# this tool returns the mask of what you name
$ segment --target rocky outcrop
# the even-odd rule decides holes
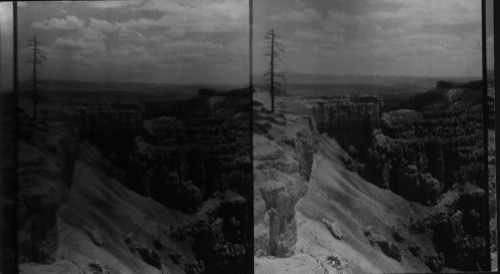
[[[372,227],[370,226],[364,230],[364,234],[365,236],[369,241],[371,245],[378,245],[380,249],[381,249],[383,253],[399,262],[401,261],[401,252],[398,246],[381,235]]]
[[[254,145],[254,254],[258,257],[266,256],[283,257],[289,257],[294,254],[294,249],[297,238],[297,226],[295,218],[295,206],[301,197],[305,194],[313,163],[313,154],[317,151],[315,132],[308,117],[294,116],[285,116],[281,114],[269,114],[263,111],[260,106],[254,106],[257,110],[254,115],[254,126],[262,129],[253,137]]]
[[[284,99],[287,107],[286,111],[294,114],[311,116],[319,133],[326,133],[330,138],[334,137],[344,150],[348,151],[351,146],[356,149],[357,153],[354,157],[364,159],[366,151],[371,143],[372,131],[380,126],[383,103],[382,99],[374,95],[359,95],[355,96],[341,95],[335,96],[288,98]]]
[[[123,167],[126,171],[123,177],[123,181],[127,187],[143,195],[149,196],[168,207],[182,210],[188,212],[195,212],[202,202],[212,197],[215,192],[223,193],[228,189],[235,191],[247,199],[251,199],[250,184],[250,165],[249,123],[248,116],[241,115],[237,112],[218,113],[216,108],[211,115],[194,118],[159,117],[147,120],[143,123],[140,135],[135,138],[129,160]]]
[[[369,181],[381,187],[389,189],[412,201],[416,201],[428,205],[435,205],[442,193],[448,190],[456,183],[472,182],[478,185],[482,180],[480,163],[481,151],[481,122],[480,113],[476,108],[464,113],[458,109],[453,111],[434,111],[418,112],[411,110],[400,110],[383,114],[381,129],[373,131],[373,141],[367,152],[367,156],[364,164],[363,176]]]
[[[373,128],[369,135],[370,144],[365,151],[365,157],[355,157],[360,150],[356,147],[348,152],[364,165],[361,174],[364,178],[377,186],[391,190],[409,200],[418,202],[428,205],[435,205],[443,192],[450,189],[456,183],[472,182],[479,185],[484,179],[481,171],[482,121],[480,90],[477,82],[438,82],[436,89],[416,96],[400,107],[405,108],[383,114],[378,127]]]
[[[71,124],[61,123],[49,123],[32,121],[29,117],[22,115],[20,119],[21,130],[26,133],[18,141],[18,190],[19,200],[18,211],[19,262],[49,263],[54,261],[58,243],[57,212],[68,196],[68,190],[71,185],[71,179],[74,167],[74,162],[78,155],[79,140]]]
[[[251,198],[249,115],[240,112],[248,103],[248,96],[242,92],[235,94],[227,92],[217,98],[206,96],[196,99],[208,101],[205,115],[188,114],[186,109],[177,118],[159,117],[144,121],[144,108],[138,103],[54,104],[55,108],[45,107],[42,116],[46,121],[22,130],[20,166],[21,197],[22,203],[19,210],[21,259],[22,267],[34,273],[74,273],[73,269],[106,273],[183,273],[235,273],[242,269],[250,269],[252,262],[250,223],[252,213]]]
[[[148,248],[147,246],[143,244],[135,238],[133,234],[130,234],[125,237],[124,241],[129,247],[132,253],[136,253],[138,255],[148,264],[158,269],[162,269],[162,265],[159,254],[156,250]]]
[[[342,231],[337,223],[328,221],[327,219],[323,218],[322,217],[321,222],[325,224],[325,225],[332,235],[334,237],[339,240],[342,240],[343,236],[343,235]]]
[[[320,133],[327,133],[329,137],[333,137],[346,151],[352,146],[356,148],[359,154],[353,156],[357,158],[360,157],[364,158],[364,155],[371,143],[371,134],[374,129],[379,127],[383,103],[381,99],[375,96],[339,96],[310,102],[312,108],[312,112],[317,128]]]
[[[73,103],[54,103],[48,104],[40,110],[41,119],[67,123],[71,123],[75,128],[79,137],[98,147],[105,156],[114,160],[114,162],[119,161],[124,164],[133,147],[134,139],[140,132],[144,119],[145,108],[143,103],[133,102],[114,102],[99,101],[95,102]]]
[[[417,235],[432,232],[432,240],[439,255],[427,254],[422,257],[433,271],[438,270],[444,265],[461,270],[470,271],[478,271],[478,266],[482,269],[489,269],[490,258],[486,248],[485,236],[488,232],[484,224],[488,217],[486,213],[486,202],[484,198],[484,191],[475,186],[468,183],[463,186],[457,187],[453,190],[447,193],[429,216],[420,219],[412,220],[409,228],[412,234]]]
[[[441,89],[454,89],[459,88],[463,89],[468,88],[473,88],[477,89],[481,88],[483,82],[479,81],[438,81],[436,85],[436,88]]]

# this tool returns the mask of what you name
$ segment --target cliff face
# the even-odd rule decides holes
[[[256,257],[268,256],[281,257],[289,257],[293,255],[297,236],[297,225],[295,217],[295,206],[301,197],[305,194],[313,163],[313,155],[317,149],[316,144],[316,134],[308,118],[296,116],[285,116],[281,114],[269,114],[259,104],[254,106],[254,231],[254,252]]]
[[[274,114],[266,112],[268,93],[255,93],[254,98],[254,190],[255,269],[257,273],[363,273],[386,272],[428,272],[433,261],[439,266],[439,255],[435,253],[430,237],[420,235],[416,237],[408,232],[409,217],[418,218],[424,217],[429,209],[422,205],[409,202],[389,190],[378,188],[347,168],[355,161],[338,143],[325,132],[321,134],[316,130],[315,119],[312,113],[313,106],[324,99],[277,98],[278,106]],[[370,109],[352,105],[350,113],[343,107],[331,107],[333,113],[348,113],[362,117],[360,109]],[[411,254],[413,249],[418,249],[415,255]],[[352,101],[344,101],[347,106]]]
[[[434,212],[410,218],[410,234],[420,235],[432,241],[432,245],[439,254],[427,256],[421,260],[433,271],[438,271],[443,267],[450,267],[462,270],[473,270],[478,265],[483,269],[488,269],[489,257],[486,248],[487,223],[486,198],[482,189],[485,180],[482,168],[482,116],[480,91],[475,83],[459,83],[453,84],[439,83],[436,89],[417,96],[405,104],[406,108],[381,114],[379,99],[362,97],[316,98],[285,98],[282,107],[289,113],[312,116],[317,124],[318,131],[326,133],[338,141],[341,148],[350,154],[346,156],[335,156],[351,171],[355,171],[366,181],[401,197],[408,201],[434,207]],[[333,200],[340,200],[343,206],[348,198],[340,195]],[[316,196],[310,196],[312,204],[316,204]],[[310,212],[314,219],[321,219]],[[346,215],[340,212],[342,221]],[[461,245],[459,249],[453,248],[457,244]],[[410,252],[416,251],[412,245]],[[353,162],[353,167],[346,165]],[[331,159],[331,155],[324,156]],[[395,256],[397,252],[390,254]]]
[[[373,132],[373,140],[367,154],[364,169],[364,177],[379,186],[390,189],[408,199],[430,205],[435,204],[443,192],[450,190],[453,185],[468,182],[478,185],[483,181],[481,162],[482,154],[482,126],[481,93],[475,82],[453,83],[439,82],[436,89],[417,96],[403,105],[406,109],[402,109],[383,114],[380,129]]]
[[[293,111],[301,114],[310,115],[313,119],[319,133],[326,133],[330,138],[335,138],[340,145],[347,151],[349,150],[355,157],[363,159],[367,150],[371,144],[373,130],[380,127],[383,103],[382,99],[375,96],[342,96],[311,98],[305,97],[297,99],[290,99],[285,103],[289,106],[292,106]]]
[[[477,110],[470,110],[466,117],[461,111],[445,112],[418,112],[407,110],[401,110],[384,114],[381,130],[375,131],[373,142],[368,151],[364,169],[364,177],[379,186],[390,189],[408,199],[430,205],[435,204],[442,192],[449,190],[455,182],[462,184],[467,181],[479,184],[482,178],[480,165],[481,149],[481,113]]]
[[[77,272],[122,273],[231,273],[251,269],[252,260],[250,227],[251,197],[249,115],[241,111],[249,106],[247,92],[229,93],[219,96],[199,96],[194,100],[205,106],[202,116],[197,110],[183,109],[177,118],[161,117],[144,120],[144,107],[140,103],[47,104],[42,112],[43,122],[28,124],[21,133],[25,136],[21,144],[20,167],[21,197],[20,218],[22,222],[20,234],[21,258],[23,271],[29,273],[73,273]]]
[[[135,136],[139,134],[144,118],[145,109],[143,103],[129,102],[86,102],[88,103],[64,104],[54,104],[45,106],[41,111],[41,115],[42,119],[59,121],[73,124],[79,136],[84,139],[99,147],[102,152],[108,157],[112,157],[116,159],[125,159],[130,152]]]
[[[20,119],[20,130],[22,134],[18,142],[18,179],[19,203],[18,212],[19,258],[20,262],[52,263],[56,258],[56,252],[58,244],[57,211],[68,198],[68,190],[71,185],[75,159],[79,156],[79,139],[71,124],[61,123],[37,123],[23,115]]]

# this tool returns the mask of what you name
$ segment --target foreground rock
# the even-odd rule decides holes
[[[193,110],[183,108],[178,117],[155,117],[144,121],[144,107],[139,103],[92,103],[75,104],[55,103],[45,105],[41,112],[44,121],[30,121],[29,117],[21,117],[21,122],[27,125],[21,127],[19,166],[20,196],[20,269],[24,273],[233,273],[251,268],[253,255],[250,248],[252,237],[248,230],[252,209],[250,201],[251,183],[249,175],[251,170],[248,115],[240,112],[248,103],[247,92],[243,90],[212,95],[202,94],[193,99],[200,108]],[[159,111],[145,108],[152,114]]]
[[[313,162],[313,155],[316,150],[314,130],[305,118],[268,113],[261,107],[257,107],[254,117],[256,132],[253,139],[254,145],[254,233],[255,240],[254,244],[255,256],[260,257],[264,256],[289,257],[294,254],[294,248],[297,238],[296,231],[295,206],[299,200],[305,193],[310,175]]]

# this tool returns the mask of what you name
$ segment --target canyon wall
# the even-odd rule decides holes
[[[19,202],[17,211],[18,225],[18,233],[19,263],[30,262],[45,264],[53,262],[56,258],[58,242],[57,213],[62,204],[66,202],[71,184],[75,161],[78,157],[80,140],[76,134],[73,125],[66,123],[37,123],[22,112],[19,121],[20,135],[18,141],[18,172],[17,176]]]
[[[402,106],[408,108],[382,113],[383,100],[376,96],[350,96],[289,98],[287,104],[295,106],[288,109],[293,112],[312,116],[319,132],[335,139],[346,152],[358,162],[350,167],[368,181],[380,187],[392,190],[407,199],[429,205],[435,204],[443,192],[450,189],[453,184],[469,182],[480,185],[483,178],[480,164],[482,140],[481,135],[482,123],[480,103],[480,93],[476,82],[446,82],[440,81],[434,90],[419,95]]]
[[[367,181],[384,189],[389,189],[409,201],[417,202],[429,206],[436,206],[434,214],[426,218],[411,221],[414,225],[419,227],[414,234],[433,232],[435,236],[432,240],[434,245],[442,254],[440,264],[463,270],[474,270],[478,264],[483,270],[488,268],[488,256],[486,239],[488,215],[486,209],[487,205],[483,189],[486,187],[482,164],[483,155],[482,146],[482,124],[481,92],[476,82],[463,82],[455,83],[439,82],[434,90],[417,95],[397,110],[385,113],[381,113],[382,100],[375,97],[356,97],[348,96],[309,98],[295,98],[288,100],[296,105],[292,108],[296,113],[312,114],[319,132],[324,132],[336,139],[342,148],[349,153],[356,162],[354,170]],[[460,244],[460,248],[456,249],[450,247]],[[475,263],[471,264],[468,258],[472,258]],[[456,197],[464,200],[457,202]]]
[[[371,144],[372,140],[372,131],[380,126],[383,104],[383,100],[376,96],[367,95],[355,96],[340,95],[332,97],[305,97],[298,99],[291,99],[286,104],[293,105],[294,111],[302,114],[311,116],[319,133],[326,133],[329,137],[333,138],[346,150],[358,158],[364,159],[367,150]]]
[[[254,253],[256,257],[272,256],[277,257],[288,257],[293,256],[297,239],[297,226],[295,212],[295,207],[301,197],[305,195],[313,163],[313,155],[317,150],[317,133],[310,118],[296,115],[268,114],[258,101],[254,106],[254,135],[253,140],[254,152]]]
[[[60,264],[69,257],[81,262],[82,254],[93,258],[105,251],[128,261],[114,262],[108,258],[101,264],[89,263],[88,267],[105,269],[121,268],[120,273],[157,273],[151,270],[196,273],[231,273],[251,269],[253,256],[251,228],[252,200],[249,115],[244,110],[249,106],[248,93],[240,89],[234,93],[227,91],[221,95],[200,95],[172,106],[177,117],[155,117],[145,121],[143,103],[105,102],[81,103],[46,103],[41,110],[41,120],[36,122],[24,116],[21,122],[27,124],[21,128],[20,183],[21,187],[20,224],[20,247],[21,263]],[[112,217],[106,214],[132,209],[135,221],[126,221],[124,212]],[[87,249],[88,242],[79,238],[82,230],[94,241],[95,247]],[[131,229],[133,236],[126,231],[145,219],[156,222],[143,227]],[[86,247],[56,252],[62,248],[67,248],[68,240]],[[109,231],[110,227],[119,228],[121,233]],[[110,250],[108,244],[120,247]],[[160,218],[162,214],[169,215],[167,219]],[[36,265],[34,273],[41,273]],[[68,199],[68,193],[77,200]],[[151,215],[151,206],[157,208]],[[182,217],[178,222],[173,216]],[[79,202],[89,203],[82,206]]]

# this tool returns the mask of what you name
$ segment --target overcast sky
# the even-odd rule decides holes
[[[44,44],[43,50],[49,55],[42,77],[74,80],[97,81],[114,81],[204,84],[238,84],[247,85],[249,77],[249,18],[248,0],[129,0],[125,1],[75,2],[44,2],[20,3],[18,11],[19,23],[19,43],[21,59],[31,37],[37,35],[39,41]],[[21,80],[27,77],[28,66],[21,61]],[[2,7],[2,18],[5,11]]]
[[[113,81],[212,84],[248,84],[248,0],[126,0],[121,1],[81,2],[43,2],[19,3],[19,36],[21,80],[27,80],[29,68],[26,64],[26,47],[30,38],[36,34],[48,56],[42,77],[73,80],[96,81]],[[264,37],[267,30],[273,27],[283,37],[281,42],[286,48],[282,70],[309,73],[337,74],[435,76],[439,77],[458,76],[481,76],[481,35],[480,0],[254,0],[254,73],[261,74],[266,70],[265,45]],[[12,58],[12,3],[2,2],[0,7],[2,87],[8,85]],[[488,44],[492,47],[493,38],[489,27]],[[489,51],[489,65],[494,61]]]
[[[481,0],[284,0],[254,0],[255,30],[254,64],[256,73],[264,73],[268,60],[264,56],[266,48],[264,37],[267,30],[273,28],[282,36],[281,43],[285,46],[286,52],[282,57],[284,61],[281,70],[307,73],[340,74],[426,76],[481,76]]]

